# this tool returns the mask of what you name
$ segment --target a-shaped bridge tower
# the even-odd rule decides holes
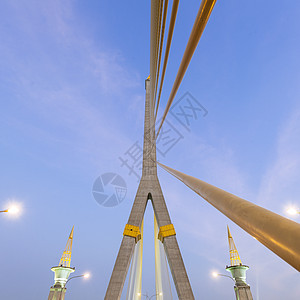
[[[174,227],[171,220],[157,175],[156,152],[154,112],[154,107],[151,107],[150,94],[150,77],[145,82],[146,93],[145,110],[144,133],[143,162],[142,175],[137,192],[129,218],[124,230],[122,241],[105,297],[106,300],[115,300],[120,299],[129,267],[132,260],[133,254],[137,249],[142,233],[142,225],[146,206],[149,200],[152,204],[159,231],[157,238],[163,243],[163,247],[168,260],[169,265],[177,293],[179,299],[184,300],[194,299],[192,290],[177,241]],[[162,296],[160,299],[165,299],[160,291],[156,288],[157,294]],[[141,296],[141,291],[132,297]],[[141,272],[138,272],[138,276],[141,276]]]

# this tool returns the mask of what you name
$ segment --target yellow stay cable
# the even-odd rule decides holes
[[[159,106],[162,89],[164,79],[170,50],[171,43],[173,35],[175,24],[178,8],[179,4],[179,0],[173,0],[172,10],[171,15],[168,34],[167,40],[165,53],[162,72],[161,78],[159,91],[157,101],[155,116],[155,121],[156,119],[158,110],[158,106]]]
[[[203,32],[208,20],[216,1],[217,0],[202,0],[199,10],[190,35],[185,51],[174,82],[167,104],[159,127],[157,132],[156,137],[158,136],[164,121],[174,99],[183,78],[193,55],[195,51],[201,36]]]
[[[164,2],[163,15],[162,24],[160,34],[159,52],[158,61],[157,74],[155,87],[155,91],[154,100],[155,98],[154,105],[153,109],[154,108],[156,103],[156,98],[157,94],[158,84],[160,69],[162,53],[164,37],[166,20],[167,14],[168,4],[168,0],[165,0]],[[160,24],[161,22],[161,17],[160,19]]]
[[[160,5],[162,0],[152,0],[151,3],[151,22],[150,43],[150,93],[151,113],[153,116],[154,112],[154,100],[155,84],[157,73],[156,75],[157,67],[158,46],[159,36],[159,16],[161,12],[161,5]]]

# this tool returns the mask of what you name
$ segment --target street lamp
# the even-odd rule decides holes
[[[235,281],[231,276],[223,274],[221,274],[215,271],[214,271],[210,274],[212,274],[212,277],[216,278],[220,276],[227,277],[234,281],[235,283]]]
[[[15,216],[19,215],[21,211],[20,206],[21,205],[14,204],[12,205],[7,209],[5,210],[1,210],[0,213],[7,213],[13,216]]]
[[[164,294],[161,292],[159,293],[158,293],[154,295],[153,295],[148,299],[150,300],[154,297],[158,296],[162,296]]]
[[[293,206],[291,206],[286,209],[286,213],[290,215],[294,215],[294,216],[298,214],[300,214],[300,210]]]
[[[85,274],[74,276],[69,278],[66,282],[65,287],[67,283],[71,280],[75,278],[79,278],[82,277],[86,279],[87,279],[91,276],[90,275],[89,273],[85,273]]]
[[[151,300],[152,298],[157,296],[161,296],[164,294],[161,292],[159,293],[157,293],[149,297],[148,294],[145,294],[137,293],[138,296],[145,296],[147,300],[148,299]]]
[[[88,279],[90,277],[90,273],[86,273],[84,274],[83,274],[71,277],[67,280],[64,286],[61,290],[60,292],[60,296],[59,299],[61,299],[61,297],[63,289],[66,289],[66,286],[69,281],[73,279],[82,277],[86,279]]]

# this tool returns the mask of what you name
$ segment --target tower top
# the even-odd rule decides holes
[[[231,266],[235,266],[242,265],[242,263],[236,247],[233,239],[230,232],[228,225],[227,224],[228,236],[229,248],[230,258]]]
[[[71,262],[72,246],[73,240],[73,236],[74,226],[73,226],[70,234],[64,251],[59,263],[59,266],[67,267],[70,268]]]

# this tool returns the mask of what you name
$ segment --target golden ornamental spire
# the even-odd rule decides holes
[[[71,260],[72,249],[73,237],[74,226],[73,226],[70,234],[64,251],[59,263],[59,266],[67,267],[70,268]]]
[[[242,263],[237,250],[233,239],[230,232],[228,225],[227,226],[228,234],[229,250],[230,256],[231,266],[235,266],[242,265]]]

